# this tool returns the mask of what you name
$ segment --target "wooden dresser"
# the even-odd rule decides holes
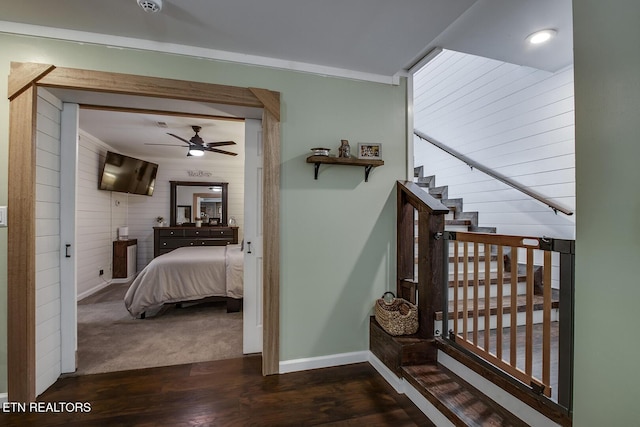
[[[154,258],[168,252],[180,247],[191,246],[221,246],[238,243],[238,227],[211,226],[195,227],[181,227],[154,227]]]

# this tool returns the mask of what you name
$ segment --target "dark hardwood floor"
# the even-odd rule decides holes
[[[261,356],[247,356],[242,358],[140,370],[62,378],[38,398],[41,402],[62,402],[89,402],[90,412],[28,413],[10,413],[0,413],[0,425],[7,426],[260,426],[434,426],[406,396],[397,394],[368,363],[362,363],[265,377],[261,376]]]

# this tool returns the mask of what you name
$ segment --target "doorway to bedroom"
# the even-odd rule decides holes
[[[263,299],[263,343],[262,361],[263,375],[278,373],[279,325],[279,241],[280,94],[266,89],[237,87],[58,67],[46,64],[12,63],[9,79],[10,116],[9,125],[9,217],[18,217],[23,220],[13,223],[8,232],[8,243],[14,250],[8,252],[8,299],[13,302],[8,307],[8,388],[10,400],[31,401],[66,369],[63,365],[75,356],[75,341],[69,338],[73,331],[67,324],[70,318],[75,319],[75,310],[69,307],[68,301],[72,301],[75,308],[75,289],[70,289],[62,274],[51,283],[52,293],[38,293],[40,303],[36,304],[36,286],[42,285],[41,279],[55,279],[55,275],[46,277],[37,273],[34,250],[38,251],[36,243],[42,225],[59,223],[61,230],[63,221],[49,221],[33,208],[40,196],[55,197],[51,204],[61,206],[59,191],[41,192],[38,186],[47,177],[35,174],[44,166],[34,161],[41,146],[36,144],[37,129],[36,124],[40,117],[36,107],[38,88],[53,87],[63,91],[88,91],[92,94],[115,95],[158,99],[160,103],[176,99],[216,103],[264,109],[262,129],[264,150],[263,197],[264,238]],[[67,264],[66,245],[61,232],[51,236],[61,242],[59,250],[50,245],[52,255],[45,258],[56,264],[55,253],[59,255],[59,264]],[[36,339],[36,319],[45,308],[54,315],[37,321],[38,333],[47,333],[46,339]],[[46,353],[47,359],[42,359],[45,343],[59,349]],[[44,365],[51,357],[55,363]],[[65,165],[60,165],[59,171],[66,171]],[[51,303],[43,304],[45,296]],[[65,298],[73,290],[72,298]],[[67,218],[60,213],[59,219]]]
[[[260,209],[257,188],[261,162],[256,163],[254,157],[262,151],[255,148],[259,141],[261,120],[228,117],[218,118],[212,114],[164,116],[134,111],[112,111],[79,108],[77,158],[76,245],[78,294],[77,317],[77,375],[117,371],[231,358],[261,351],[261,325],[257,322],[260,306],[257,302],[255,287],[249,286],[244,311],[227,312],[225,302],[206,300],[200,303],[167,304],[150,312],[145,319],[134,318],[125,308],[124,297],[136,273],[145,269],[154,258],[154,226],[169,226],[170,210],[169,182],[187,180],[200,183],[225,182],[225,198],[214,192],[219,187],[212,187],[210,200],[219,203],[219,210],[224,209],[224,218],[238,229],[238,244],[248,235],[252,252],[246,254],[247,282],[259,284],[258,230]],[[98,180],[107,150],[158,164],[158,171],[153,197],[98,190]],[[199,158],[187,155],[183,144],[171,135],[186,135],[194,124],[200,126],[200,134],[205,141],[229,141],[234,143],[223,148],[234,156],[210,152]],[[113,248],[122,243],[117,231],[127,226],[129,243],[134,243],[133,274],[122,275],[116,259],[109,265]],[[193,221],[203,207],[194,206],[189,222]],[[184,197],[180,204],[192,204],[191,197]],[[203,287],[201,293],[212,292],[211,288]],[[210,191],[206,187],[194,187],[199,191]],[[244,114],[256,116],[260,113],[249,111]],[[216,116],[226,113],[216,110]]]

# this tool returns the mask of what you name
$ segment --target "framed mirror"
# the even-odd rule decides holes
[[[227,207],[228,193],[228,183],[224,182],[204,182],[182,181],[170,181],[170,226],[187,226],[194,225],[196,218],[200,218],[202,222],[203,226],[213,225],[224,226],[228,225],[227,221],[228,213]]]

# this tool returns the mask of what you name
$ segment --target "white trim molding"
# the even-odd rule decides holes
[[[281,361],[279,364],[279,373],[281,374],[307,370],[338,366],[369,361],[369,351],[360,351],[358,352],[354,352],[315,357],[296,359],[285,361]]]

